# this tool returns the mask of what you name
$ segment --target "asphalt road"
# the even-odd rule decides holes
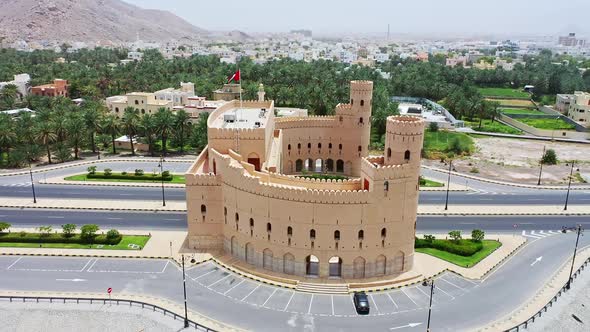
[[[43,225],[51,225],[58,228],[64,223],[85,224],[97,224],[103,228],[154,230],[186,230],[186,213],[112,212],[96,211],[60,210],[40,210],[0,209],[0,221],[6,221],[17,227],[37,227]],[[572,227],[578,224],[586,225],[590,224],[590,219],[585,216],[424,216],[418,217],[417,228],[418,232],[447,232],[453,229],[468,231],[477,228],[489,232],[515,232],[537,230],[559,230],[563,226]]]
[[[189,308],[213,318],[248,330],[261,331],[387,331],[393,329],[404,331],[423,331],[426,324],[429,288],[418,285],[370,295],[371,313],[367,316],[358,316],[353,310],[350,296],[326,295],[302,293],[262,284],[241,277],[210,263],[187,270],[187,292]],[[573,232],[531,240],[517,255],[508,260],[483,281],[467,280],[447,272],[435,280],[434,303],[431,324],[433,331],[468,331],[489,323],[517,308],[520,304],[533,296],[536,292],[572,253],[575,237]],[[32,257],[0,257],[0,289],[30,291],[103,292],[110,286],[117,293],[144,294],[182,303],[181,272],[173,263],[161,260],[126,260],[81,258]],[[590,245],[590,239],[581,237],[580,247]]]

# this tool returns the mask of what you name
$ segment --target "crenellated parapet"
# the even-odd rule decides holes
[[[237,137],[241,139],[260,140],[264,140],[266,132],[264,128],[209,128],[208,133],[208,137],[210,140],[219,139],[233,139]]]
[[[387,118],[387,127],[386,131],[388,134],[410,136],[416,136],[423,135],[425,126],[425,121],[421,117],[404,115],[402,116],[391,116]]]
[[[389,165],[384,165],[384,156],[362,158],[362,163],[361,167],[364,174],[374,180],[383,180],[400,179],[412,177],[420,170],[411,164]]]
[[[275,118],[275,128],[278,129],[304,128],[318,127],[322,127],[329,128],[335,125],[336,118],[333,116],[310,116],[306,117],[289,117]]]

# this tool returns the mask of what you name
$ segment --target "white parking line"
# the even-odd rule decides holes
[[[387,293],[386,293],[389,298],[394,305],[395,305],[396,309],[397,309],[399,308],[396,302],[394,301],[389,292]]]
[[[200,278],[212,273],[218,271],[217,269],[214,269],[201,275],[195,278],[190,278],[194,281],[195,281]]]
[[[312,294],[310,301],[308,310],[308,314],[312,313],[311,312],[311,307],[313,302],[314,296],[314,294]]]
[[[208,288],[226,279],[232,275],[228,273],[228,275],[220,279],[219,279],[211,284],[207,286],[206,287]]]
[[[11,265],[6,268],[6,270],[8,270],[22,259],[24,257],[19,257],[18,259],[14,261]]]
[[[166,261],[166,263],[164,267],[160,273],[163,273],[167,267],[170,262],[171,261]]]
[[[263,308],[270,299],[276,292],[278,289],[279,288],[275,288],[274,290],[263,304],[263,306],[262,304]]]
[[[442,277],[437,279],[444,281],[449,284],[465,292],[466,292],[464,288],[463,290],[463,288],[456,285],[447,280]]]
[[[450,299],[453,300],[455,299],[455,297],[449,294],[441,288],[439,287],[437,287],[436,290],[440,290],[443,293],[452,298]]]
[[[428,298],[430,298],[430,295],[425,292],[419,287],[414,287],[417,289],[422,293]]]
[[[294,296],[295,292],[293,291],[292,290],[292,294],[289,300],[285,306],[285,308],[281,311],[286,311],[286,310],[291,302],[291,301]]]
[[[242,302],[248,297],[256,290],[262,285],[260,284],[258,284],[257,287],[255,287],[252,291],[242,298],[241,302],[242,300]]]
[[[243,278],[240,282],[233,286],[225,292],[222,294],[225,295],[232,290],[241,284],[246,280],[244,279]]]
[[[369,294],[369,296],[375,307],[375,308],[380,315],[380,311],[378,307],[371,294]]]
[[[88,267],[87,272],[91,272],[92,269],[98,260],[99,259],[95,259],[91,266]]]
[[[419,307],[417,303],[405,292],[403,288],[401,288],[402,293],[408,297],[415,305]]]
[[[92,263],[93,259],[90,259],[79,272],[83,272],[85,269],[90,263],[91,261]]]
[[[331,295],[332,312],[333,317],[335,313],[334,310],[334,306],[333,295]]]

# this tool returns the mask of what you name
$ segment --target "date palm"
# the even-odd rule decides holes
[[[155,115],[155,119],[157,131],[158,135],[161,137],[162,145],[162,152],[164,156],[167,154],[167,141],[170,134],[174,129],[174,116],[171,111],[165,108],[160,108]]]
[[[155,137],[157,133],[157,128],[155,119],[153,115],[149,114],[144,114],[140,120],[138,128],[141,136],[145,137],[147,141],[149,149],[150,154],[153,158],[154,152],[153,146]]]
[[[19,93],[18,88],[16,85],[12,84],[8,84],[1,89],[0,90],[0,98],[1,106],[6,109],[13,109],[16,105],[17,100],[20,94]]]
[[[45,147],[48,160],[49,164],[53,163],[52,162],[51,155],[51,144],[57,140],[57,136],[51,123],[47,121],[41,121],[37,123],[34,136],[36,140]]]
[[[7,157],[7,161],[10,161],[10,149],[15,145],[17,141],[17,137],[14,120],[10,115],[4,114],[0,114],[0,161],[3,161],[3,152],[6,152]]]
[[[189,123],[190,116],[185,110],[180,110],[175,113],[174,119],[174,129],[180,144],[180,152],[184,154],[184,147],[187,134],[190,132],[190,121]]]
[[[121,123],[123,130],[129,139],[131,145],[132,155],[135,156],[135,152],[133,140],[134,136],[137,134],[140,118],[139,111],[132,107],[125,108]]]
[[[69,143],[70,143],[74,150],[74,158],[79,160],[79,153],[80,147],[83,141],[86,134],[86,128],[83,117],[77,114],[71,114],[69,118],[67,119],[65,124],[68,135],[67,135]]]
[[[92,151],[94,153],[96,153],[96,146],[95,137],[98,132],[100,132],[101,114],[94,103],[90,103],[85,105],[85,109],[83,113],[83,118],[86,129],[88,132],[90,140]]]
[[[120,131],[120,122],[118,118],[114,115],[110,114],[105,117],[105,118],[102,124],[102,129],[103,133],[110,135],[111,139],[112,147],[112,153],[116,155],[116,151],[115,140]]]

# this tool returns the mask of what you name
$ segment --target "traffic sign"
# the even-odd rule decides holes
[[[110,295],[112,292],[112,288],[109,287],[107,290],[107,293]]]

